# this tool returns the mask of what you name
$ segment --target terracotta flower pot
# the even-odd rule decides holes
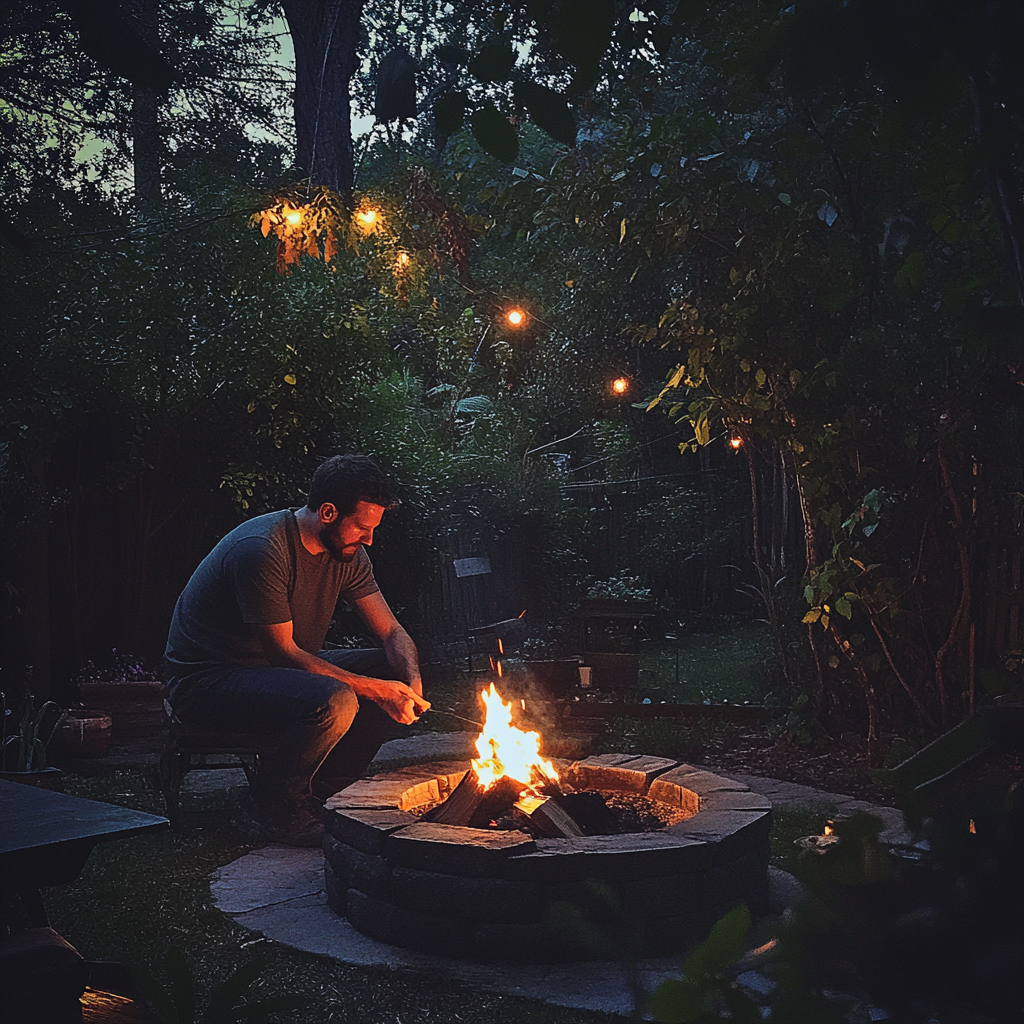
[[[66,714],[58,726],[54,738],[60,749],[66,756],[74,758],[97,758],[106,756],[110,746],[112,722],[111,715],[104,711],[79,708],[71,708]]]

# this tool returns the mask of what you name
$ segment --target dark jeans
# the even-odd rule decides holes
[[[394,734],[398,724],[374,702],[364,698],[361,702],[347,685],[329,677],[290,668],[272,667],[242,667],[191,678],[183,685],[170,681],[171,703],[182,722],[211,731],[265,735],[274,742],[274,749],[260,756],[259,780],[251,796],[259,809],[272,813],[287,813],[303,805],[310,793],[323,800],[362,776],[383,742]],[[389,679],[396,677],[381,649],[320,651],[319,656],[337,666],[361,675]]]

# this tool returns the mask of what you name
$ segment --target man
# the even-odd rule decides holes
[[[181,721],[215,731],[262,733],[274,739],[275,749],[261,757],[258,783],[251,793],[254,816],[269,838],[295,845],[318,845],[323,825],[311,811],[315,804],[360,777],[396,723],[410,724],[431,705],[423,698],[417,649],[380,594],[366,550],[385,511],[396,504],[386,478],[372,461],[362,456],[335,456],[322,462],[313,475],[306,506],[267,514],[244,523],[225,536],[197,568],[175,606],[165,654],[170,702]],[[380,650],[321,650],[339,597],[353,605],[381,646]]]

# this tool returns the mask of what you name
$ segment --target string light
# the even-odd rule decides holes
[[[623,396],[629,391],[630,385],[629,379],[625,377],[618,377],[611,382],[611,389],[614,394],[619,396]]]
[[[397,260],[398,266],[404,268],[409,264],[410,260],[409,254],[403,251],[397,254]]]
[[[739,450],[741,447],[743,442],[741,437],[737,435],[730,436],[729,445],[735,450]]]
[[[376,210],[372,208],[366,208],[357,211],[356,218],[365,229],[370,230],[375,226],[377,220],[378,214]]]
[[[284,217],[287,224],[293,227],[298,226],[302,220],[302,214],[301,210],[292,208],[287,208]]]
[[[526,315],[522,309],[514,308],[507,312],[506,319],[509,324],[514,327],[519,327],[524,323]]]

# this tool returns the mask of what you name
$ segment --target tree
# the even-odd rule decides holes
[[[295,56],[294,116],[296,132],[296,168],[300,177],[309,177],[313,183],[334,189],[348,202],[351,198],[354,171],[351,126],[350,83],[356,69],[363,0],[282,0],[282,7],[291,32]]]

